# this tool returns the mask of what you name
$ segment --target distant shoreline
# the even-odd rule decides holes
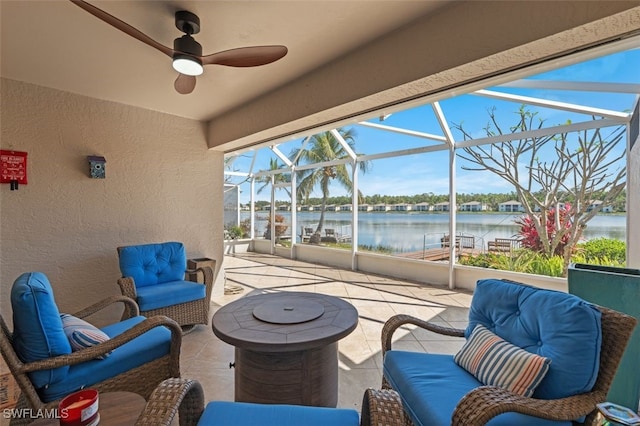
[[[449,212],[389,212],[359,212],[357,228],[359,245],[390,247],[395,252],[409,252],[431,247],[439,247],[441,238],[449,233]],[[499,238],[511,238],[519,232],[519,226],[514,222],[523,213],[507,212],[456,212],[456,233],[475,236],[479,247],[486,247],[487,242]],[[583,238],[587,240],[601,237],[614,239],[625,240],[626,230],[626,215],[619,213],[596,214],[584,231]],[[326,229],[334,229],[339,236],[350,236],[353,230],[351,212],[325,212],[323,235]],[[286,233],[300,235],[303,227],[317,227],[320,211],[315,212],[296,212],[296,230],[288,229]],[[269,216],[268,211],[259,211],[255,218],[255,233],[260,237],[265,231]],[[290,226],[291,212],[276,212],[284,217],[284,225]],[[248,219],[250,215],[248,211],[241,211],[240,216],[241,220]]]
[[[394,210],[382,211],[372,211],[358,211],[358,214],[367,214],[371,213],[384,214],[384,213],[391,214],[428,214],[439,215],[448,214],[450,211],[420,211],[416,210],[408,211],[398,211]],[[497,211],[493,210],[489,211],[464,211],[456,210],[456,215],[478,215],[487,214],[506,215],[504,214],[519,215],[526,214],[526,212],[515,212]],[[600,212],[595,215],[597,216],[626,216],[626,211],[618,211],[614,212]],[[325,211],[325,213],[346,214],[353,213],[350,211]],[[320,213],[320,210],[315,211],[297,211],[297,214],[301,214]],[[255,214],[269,214],[271,210],[256,210]],[[285,213],[290,214],[291,210],[277,210],[276,213]],[[241,210],[242,213],[247,213],[251,210]]]

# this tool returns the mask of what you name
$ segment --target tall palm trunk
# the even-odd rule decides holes
[[[321,233],[324,227],[326,204],[330,195],[330,184],[334,180],[350,192],[353,188],[352,175],[348,173],[346,165],[341,163],[334,165],[326,166],[315,169],[305,169],[298,171],[299,177],[296,194],[299,199],[307,199],[313,192],[315,187],[319,186],[322,193],[321,208],[319,221],[314,234],[309,239],[310,243],[319,244],[322,240]],[[289,157],[296,163],[300,161],[307,164],[316,164],[326,162],[332,162],[349,157],[349,152],[355,148],[353,140],[354,134],[353,130],[338,129],[341,141],[329,131],[314,135],[304,150],[297,149],[293,150]],[[368,162],[364,161],[356,164],[363,173],[368,169]],[[345,142],[350,145],[350,150],[341,144]]]
[[[325,213],[327,197],[323,196],[321,206],[321,211],[320,216],[317,227],[314,234],[310,238],[310,242],[318,245],[321,241],[321,233],[324,225],[325,217]]]

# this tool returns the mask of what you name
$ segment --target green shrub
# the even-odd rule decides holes
[[[601,238],[596,238],[577,245],[577,251],[575,256],[573,257],[584,261],[579,262],[573,259],[571,260],[577,263],[604,264],[606,263],[593,263],[605,260],[609,262],[619,263],[624,265],[626,261],[626,243],[623,241],[615,239]]]
[[[561,277],[563,273],[564,267],[564,259],[560,256],[556,256],[548,257],[541,255],[534,258],[531,263],[528,273],[540,275],[544,275],[554,277]]]
[[[527,249],[516,250],[513,254],[502,254],[486,253],[475,256],[467,256],[459,258],[459,263],[464,265],[482,267],[501,270],[557,277],[562,276],[563,266],[563,260],[561,256],[553,256],[550,258],[543,254]]]
[[[605,266],[622,267],[626,267],[626,261],[620,261],[617,259],[612,259],[606,256],[602,257],[592,257],[588,259],[581,254],[576,254],[572,256],[572,263],[578,263],[596,265]]]
[[[239,226],[233,226],[228,230],[228,234],[230,238],[231,239],[235,239],[242,238],[243,236],[243,229]]]
[[[251,224],[251,219],[249,218],[245,218],[247,219],[242,220],[239,225],[242,230],[242,238],[247,238],[250,236]]]
[[[499,257],[504,257],[505,255],[490,253],[484,253],[473,256],[469,255],[460,257],[458,263],[463,265],[480,267],[496,269],[501,269],[493,266],[501,263]]]
[[[461,256],[458,263],[464,265],[503,270],[555,277],[562,277],[564,265],[563,258],[557,255],[549,257],[544,254],[535,252],[529,249],[520,249],[511,254],[503,254],[485,253],[474,256]],[[626,263],[624,242],[602,238],[582,243],[571,259],[573,263],[584,263],[596,265],[624,267]]]
[[[391,254],[393,253],[393,249],[392,248],[388,246],[378,245],[375,246],[371,245],[359,245],[358,248],[359,250],[364,251],[379,253],[387,254]]]

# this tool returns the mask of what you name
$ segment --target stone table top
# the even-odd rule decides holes
[[[213,316],[212,325],[213,331],[216,336],[227,343],[240,348],[263,352],[283,352],[303,350],[324,346],[337,341],[351,333],[356,328],[358,321],[358,312],[353,305],[337,297],[317,293],[299,292],[277,292],[243,297],[220,308]]]

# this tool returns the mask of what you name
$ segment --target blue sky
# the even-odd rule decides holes
[[[413,155],[372,161],[370,172],[359,176],[360,191],[365,195],[410,195],[423,193],[448,194],[448,155],[446,151]],[[640,83],[640,48],[621,52],[530,77],[530,79],[595,82]],[[514,123],[520,104],[470,95],[464,95],[440,101],[440,105],[450,126],[460,124],[475,138],[485,136],[484,129],[489,119],[486,109],[494,107],[501,126],[505,128]],[[621,111],[630,109],[635,99],[634,95],[605,94],[590,92],[560,91],[505,88],[490,88],[496,90],[516,94]],[[352,126],[356,133],[356,149],[358,153],[369,154],[439,144],[438,142],[411,137],[357,125]],[[513,187],[488,172],[466,171],[460,168],[464,161],[457,158],[456,186],[459,193],[510,192]],[[442,132],[429,104],[392,114],[381,124],[440,135]],[[589,120],[588,117],[545,108],[534,108],[549,126],[563,123],[570,118],[573,122]],[[269,169],[269,159],[275,157],[267,147],[258,151],[254,171]],[[234,170],[248,170],[251,160],[244,156],[235,160]],[[280,144],[281,151],[287,156],[294,147],[300,146],[300,140]],[[249,202],[249,185],[241,185],[241,203]],[[337,186],[331,186],[331,196],[344,195],[347,191]],[[257,195],[256,200],[270,200],[270,195],[268,189]],[[286,193],[276,193],[276,199],[287,199]],[[461,134],[453,129],[455,140],[462,140]],[[368,121],[379,123],[379,119],[375,118]]]

